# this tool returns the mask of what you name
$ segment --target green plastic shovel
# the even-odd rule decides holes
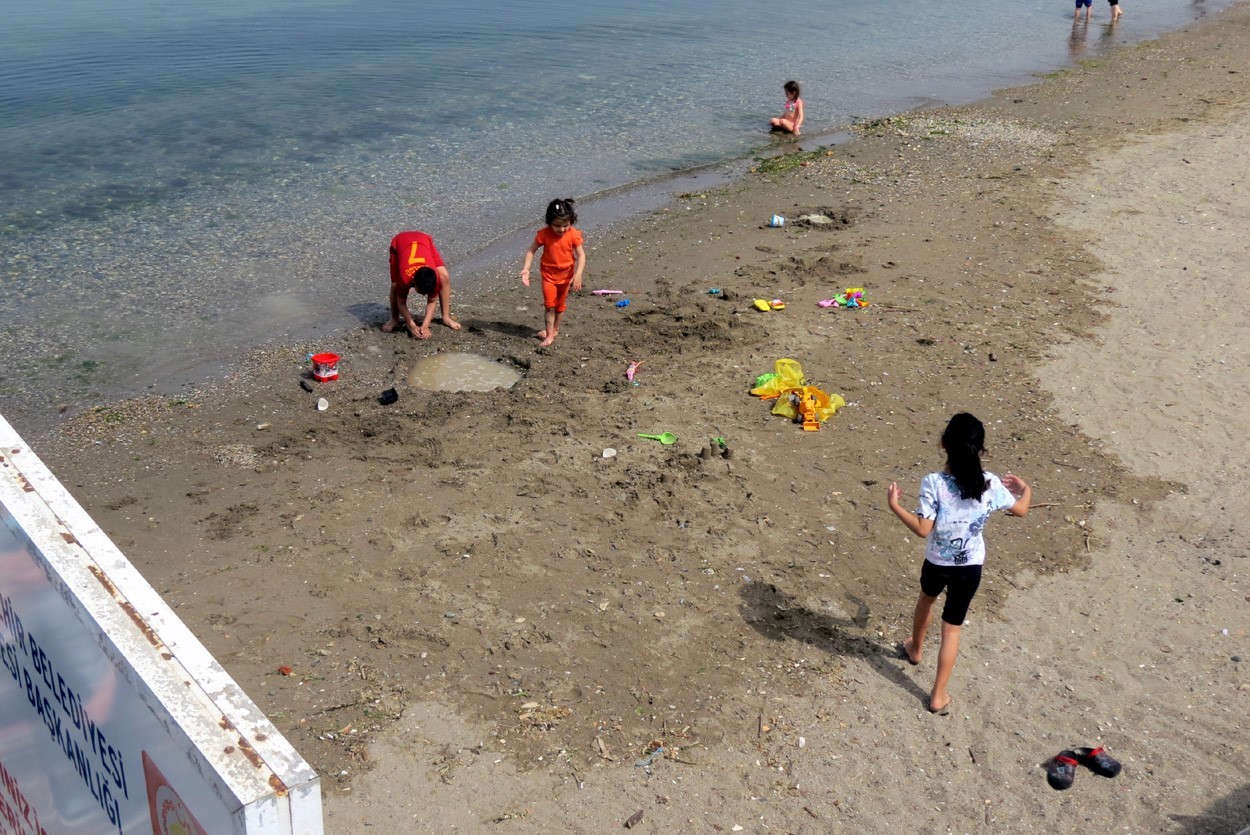
[[[673,445],[677,440],[677,436],[670,432],[664,432],[659,434],[646,434],[642,433],[638,434],[638,438],[657,440],[664,445]]]

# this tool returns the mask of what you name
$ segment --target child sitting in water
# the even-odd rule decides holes
[[[783,114],[770,120],[771,130],[786,132],[796,136],[800,134],[802,124],[804,120],[804,108],[800,93],[800,84],[794,80],[789,80],[783,86],[786,97]]]

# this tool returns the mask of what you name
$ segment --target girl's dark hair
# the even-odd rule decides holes
[[[800,94],[800,86],[798,82],[794,80],[789,80],[783,85],[783,89],[787,94],[792,94],[797,98]]]
[[[981,463],[980,455],[984,452],[985,429],[982,423],[970,413],[958,413],[951,418],[941,438],[942,445],[947,454],[947,469],[956,481],[962,499],[979,499],[987,488],[987,481]]]
[[[564,218],[569,220],[570,224],[576,224],[577,220],[577,215],[574,206],[574,199],[570,198],[552,200],[548,205],[545,216],[547,225],[551,225],[554,220],[558,218]]]

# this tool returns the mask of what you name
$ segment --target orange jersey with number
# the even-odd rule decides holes
[[[534,242],[542,248],[540,267],[543,280],[559,284],[566,283],[572,280],[575,270],[576,257],[575,252],[576,248],[583,245],[583,235],[578,229],[571,227],[562,235],[557,236],[549,226],[543,226],[536,234]]]
[[[391,283],[409,287],[417,270],[426,266],[436,269],[443,267],[444,263],[431,237],[425,233],[418,231],[406,231],[400,233],[393,238],[390,245],[390,267]]]

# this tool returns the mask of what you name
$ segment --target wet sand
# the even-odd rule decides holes
[[[851,145],[766,163],[743,182],[691,194],[630,228],[589,242],[588,286],[627,289],[630,307],[587,294],[574,298],[559,342],[539,351],[540,295],[515,286],[456,301],[463,330],[420,342],[365,324],[327,344],[259,351],[231,382],[176,401],[155,398],[102,408],[31,441],[86,507],[325,778],[328,831],[410,830],[606,831],[642,810],[641,831],[1036,831],[1231,832],[1250,823],[1250,760],[1242,743],[1247,714],[1245,473],[1247,256],[1250,10],[1242,4],[1195,28],[975,104],[871,122]],[[918,668],[896,657],[914,603],[922,548],[885,508],[885,484],[897,480],[911,502],[922,475],[943,465],[936,439],[950,414],[966,409],[987,422],[991,471],[1016,471],[1035,487],[1030,516],[990,522],[986,577],[966,626],[946,717],[925,710],[937,639]],[[819,432],[802,432],[746,392],[781,357],[797,358],[811,382],[849,401]],[[491,392],[427,392],[406,385],[413,364],[439,350],[476,353],[524,372],[515,388]],[[1064,747],[1101,744],[1125,764],[1111,781],[1083,770],[1065,793],[1047,787],[1043,763]],[[307,351],[330,347],[344,356],[340,381],[300,389]],[[815,304],[850,287],[863,287],[872,306],[851,312]],[[671,447],[635,437],[664,430],[679,436]],[[758,312],[752,299],[785,299],[785,311]],[[643,361],[634,386],[623,375],[630,361]],[[391,407],[376,400],[390,386],[401,395]]]

